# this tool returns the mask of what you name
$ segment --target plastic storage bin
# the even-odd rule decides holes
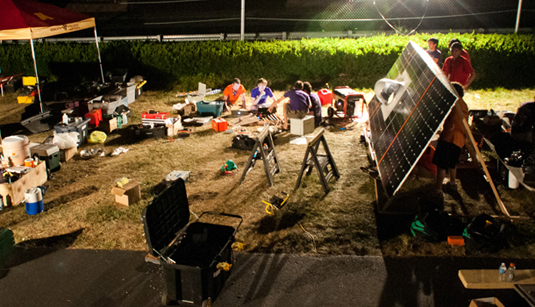
[[[141,126],[133,126],[135,136],[144,138],[146,137],[163,138],[167,137],[166,133],[168,129],[164,126],[156,126],[153,128],[149,127],[151,126],[143,125],[139,125]]]
[[[207,116],[220,117],[223,109],[224,103],[223,101],[197,101],[196,103],[197,107],[197,111],[200,115],[201,116]]]
[[[160,262],[162,266],[166,290],[161,301],[165,304],[177,303],[188,306],[200,306],[216,299],[231,271],[226,271],[217,268],[218,263],[224,262],[232,264],[233,260],[231,246],[234,241],[236,232],[243,220],[241,216],[212,212],[203,212],[195,222],[189,223],[190,213],[184,181],[180,177],[157,196],[152,201],[143,211],[142,218],[146,238],[150,253],[155,257],[160,256]],[[240,223],[236,227],[198,222],[207,213],[239,219]]]
[[[57,171],[61,168],[60,157],[60,150],[58,146],[50,144],[38,144],[33,146],[30,143],[30,152],[32,157],[37,156],[41,161],[45,161],[47,169],[52,172]]]
[[[94,125],[92,126],[98,127],[100,123],[103,119],[102,113],[102,109],[94,109],[86,113],[84,117],[90,119],[89,124]]]
[[[320,89],[322,90],[318,91],[318,95],[320,99],[321,105],[331,105],[332,103],[332,92],[328,89]]]
[[[78,132],[80,138],[78,142],[78,146],[84,143],[87,136],[87,130],[90,119],[88,118],[78,122],[73,122],[66,125],[62,123],[59,123],[54,126],[54,130],[58,133]]]
[[[28,129],[31,133],[35,134],[48,131],[52,129],[53,125],[59,120],[60,120],[60,116],[55,115],[50,112],[52,111],[47,111],[33,116],[21,121],[22,126]]]

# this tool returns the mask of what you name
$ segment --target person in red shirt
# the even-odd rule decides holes
[[[449,41],[448,48],[452,48],[451,47],[454,43],[458,43],[461,44],[461,53],[460,55],[462,56],[470,62],[471,65],[471,59],[467,51],[462,46],[462,44],[460,40],[456,38],[454,38]]]
[[[466,90],[475,78],[476,74],[473,68],[468,60],[460,55],[462,49],[462,45],[458,43],[453,43],[450,49],[452,55],[446,59],[442,68],[444,72],[448,77],[451,82],[458,82],[462,85],[464,90]]]
[[[435,186],[436,193],[442,196],[442,185],[447,172],[449,175],[449,181],[446,186],[456,190],[456,168],[461,152],[466,140],[466,132],[463,123],[463,119],[467,120],[469,111],[467,106],[463,99],[464,93],[462,85],[454,81],[452,84],[458,94],[459,98],[456,103],[462,109],[462,117],[456,109],[458,106],[454,106],[444,123],[444,126],[439,138],[436,150],[433,156],[432,161],[437,167]]]
[[[241,83],[240,79],[234,78],[232,83],[225,88],[223,92],[223,99],[225,102],[225,110],[230,110],[237,100],[241,97],[242,101],[242,108],[245,109],[246,107],[246,100],[245,96],[246,90]]]

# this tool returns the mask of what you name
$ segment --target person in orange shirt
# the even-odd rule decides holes
[[[240,79],[234,78],[232,83],[225,88],[223,92],[223,99],[225,102],[225,111],[229,111],[239,98],[241,97],[242,101],[242,108],[245,109],[246,107],[246,100],[245,96],[246,90],[244,86],[241,83]]]
[[[463,119],[468,119],[468,108],[465,102],[461,98],[456,103],[461,107],[462,113],[462,118],[454,106],[444,123],[444,128],[439,138],[436,150],[433,157],[432,163],[436,165],[437,169],[435,185],[435,192],[443,197],[442,190],[442,184],[446,176],[446,172],[449,172],[450,177],[446,187],[456,189],[456,168],[463,146],[464,148],[466,137],[466,132],[463,123]],[[464,96],[464,90],[462,85],[456,81],[452,83],[460,98]]]

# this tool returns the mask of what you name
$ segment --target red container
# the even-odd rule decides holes
[[[318,95],[320,99],[321,105],[331,105],[332,101],[332,92],[328,89],[321,89],[318,93]]]
[[[100,121],[104,120],[103,119],[102,114],[102,109],[94,109],[86,113],[84,117],[90,119],[89,124],[93,125],[98,128]]]
[[[218,132],[225,131],[226,131],[228,127],[228,122],[224,119],[220,118],[216,118],[212,120],[212,129],[213,129]]]
[[[159,112],[155,113],[143,112],[142,115],[142,119],[159,119],[164,120],[168,118],[170,114],[169,112]]]

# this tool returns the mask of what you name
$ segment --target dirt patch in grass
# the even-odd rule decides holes
[[[416,240],[409,234],[409,225],[415,215],[387,216],[376,214],[374,181],[359,168],[368,165],[367,148],[360,141],[362,123],[350,129],[342,130],[337,127],[328,127],[325,136],[341,175],[339,180],[330,182],[331,192],[325,195],[315,172],[304,178],[299,189],[293,192],[307,145],[291,145],[288,133],[276,137],[276,149],[282,171],[274,176],[275,186],[269,186],[260,160],[241,185],[238,182],[250,152],[230,148],[233,135],[215,132],[207,126],[194,128],[195,133],[184,139],[160,139],[132,140],[125,136],[125,130],[112,133],[104,145],[84,145],[82,149],[102,147],[108,154],[120,146],[128,148],[128,152],[115,157],[101,157],[85,161],[77,157],[63,165],[46,184],[50,187],[44,199],[46,211],[34,216],[26,215],[23,205],[7,208],[0,213],[0,226],[13,229],[17,242],[32,241],[63,236],[67,237],[70,248],[148,250],[140,220],[142,210],[154,196],[153,189],[171,170],[187,170],[193,172],[186,185],[191,210],[196,216],[205,211],[220,211],[241,215],[244,220],[236,239],[246,244],[246,251],[259,252],[370,255],[464,255],[464,248],[451,247],[444,243],[429,243]],[[463,182],[457,195],[446,195],[446,210],[465,216],[474,216],[480,213],[496,214],[496,208],[490,189],[477,170],[465,170],[459,176]],[[170,112],[172,104],[182,101],[171,93],[147,92],[131,105],[133,113],[129,123],[141,123],[141,112],[153,109]],[[116,205],[110,191],[116,179],[126,177],[141,182],[142,201],[129,207]],[[531,223],[519,223],[514,225],[517,234],[510,247],[499,254],[531,257],[535,255],[533,245],[535,229]],[[499,191],[511,214],[533,213],[532,195],[524,189],[510,190],[499,186]],[[410,177],[401,191],[409,202],[424,196],[431,186],[432,179]],[[268,200],[274,195],[280,195],[281,191],[292,192],[287,205],[274,215],[265,214],[263,200]],[[522,102],[531,100],[534,92],[529,90],[516,93],[502,93],[499,102],[515,99],[512,105],[522,96]],[[234,176],[219,176],[220,169],[229,158],[239,166]],[[475,99],[471,95],[479,95],[478,101],[487,99],[490,91],[475,91],[466,97],[470,107]],[[14,96],[0,99],[0,109],[12,110]],[[29,135],[31,141],[41,142],[53,132]],[[2,123],[17,123],[15,112],[2,119]],[[372,98],[371,90],[365,90],[366,98]],[[235,220],[220,221],[235,226]],[[207,222],[216,222],[214,218],[207,217]],[[512,109],[506,102],[503,106]]]

